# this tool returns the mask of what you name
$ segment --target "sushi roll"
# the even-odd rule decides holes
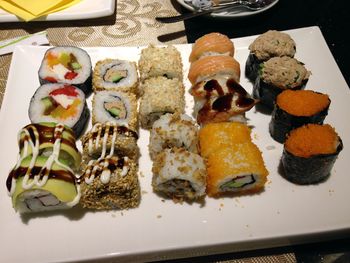
[[[241,81],[240,80],[240,66],[239,62],[232,57],[226,56],[217,55],[215,56],[206,56],[201,58],[197,60],[192,63],[189,70],[188,77],[192,85],[202,81],[219,75],[228,76],[232,78],[237,82]]]
[[[140,75],[141,80],[143,81],[149,78],[161,76],[171,79],[177,78],[178,80],[183,81],[182,62],[181,55],[179,51],[173,46],[160,47],[156,47],[150,44],[147,48],[142,49],[139,61],[138,63]]]
[[[194,97],[195,101],[194,110],[194,115],[200,125],[203,125],[210,122],[219,122],[234,121],[245,122],[245,112],[251,109],[258,101],[250,96],[244,88],[234,79],[221,76],[217,76],[217,77],[199,82],[191,88],[190,92]]]
[[[220,123],[210,123],[206,125],[199,130],[199,134],[198,138],[199,142],[199,149],[201,157],[208,158],[212,154],[216,152],[225,147],[229,147],[234,144],[241,143],[249,142],[251,139],[251,132],[250,128],[246,125],[241,123],[235,122],[222,122]]]
[[[177,147],[179,148],[181,147],[191,152],[196,153],[198,152],[197,148],[197,144],[198,130],[196,125],[192,119],[188,116],[184,114],[181,115],[177,114],[166,114],[162,116],[155,122],[154,121],[150,134],[149,150],[152,161],[162,151],[167,148]]]
[[[140,188],[137,173],[137,166],[134,160],[125,157],[112,156],[90,161],[88,165],[83,172],[81,186],[81,203],[83,207],[98,210],[123,209],[133,208],[138,206],[140,201]]]
[[[45,54],[38,72],[39,76],[39,80],[41,85],[48,83],[63,83],[75,86],[79,88],[87,95],[91,93],[92,89],[92,69],[91,60],[87,52],[80,48],[76,47],[63,46],[59,46],[48,49]]]
[[[270,135],[277,141],[281,143],[285,141],[287,134],[293,129],[308,123],[322,124],[328,113],[328,110],[331,102],[328,95],[309,90],[285,90],[277,96],[269,127]]]
[[[113,59],[104,59],[96,63],[93,74],[93,87],[94,91],[107,90],[112,90],[131,93],[137,95],[138,78],[137,67],[135,62],[131,62],[123,60]]]
[[[336,132],[333,127],[327,124],[322,125],[318,124],[307,124],[291,131],[285,142],[281,161],[284,169],[284,177],[291,182],[298,184],[315,184],[325,181],[329,176],[336,160],[339,154],[343,148],[343,144],[341,139]]]
[[[262,191],[267,180],[268,172],[264,164],[261,152],[256,145],[249,141],[249,142],[233,144],[228,147],[224,147],[210,154],[207,160],[207,194],[212,197],[219,196],[223,194],[239,194],[254,193]]]
[[[263,62],[268,60],[273,57],[278,57],[287,56],[293,58],[296,52],[296,46],[295,42],[288,34],[274,30],[269,30],[263,34],[258,37],[250,44],[249,49],[250,52],[246,62],[245,70],[245,74],[248,79],[254,82],[258,75],[259,65]]]
[[[171,198],[176,202],[180,201],[192,201],[204,197],[206,185],[206,172],[204,160],[198,154],[192,153],[184,149],[173,148],[171,149],[166,149],[159,154],[153,162],[152,173],[153,171],[152,185],[155,192],[161,193]]]
[[[19,133],[19,156],[16,165],[10,172],[6,181],[7,190],[12,199],[13,208],[20,213],[48,211],[60,209],[69,208],[77,204],[80,198],[80,187],[77,181],[76,172],[80,163],[80,155],[75,145],[75,139],[72,130],[61,124],[42,123],[25,126]]]
[[[218,55],[222,55],[233,56],[235,51],[233,42],[225,35],[220,33],[214,32],[205,35],[197,39],[193,45],[189,60],[191,63],[195,61],[204,56]]]
[[[184,88],[182,82],[177,79],[168,79],[165,77],[158,77],[145,80],[142,86],[143,94],[140,101],[139,111],[140,117],[141,126],[145,129],[150,129],[155,121],[161,116],[167,113],[176,113],[180,114],[184,112],[185,101],[184,98]]]
[[[127,93],[109,90],[103,90],[105,91],[100,91],[94,94],[92,105],[92,121],[93,125],[97,123],[103,123],[108,122],[126,126],[133,130],[138,130],[137,100],[135,95],[131,93]]]
[[[31,99],[29,107],[29,117],[32,123],[49,122],[63,123],[65,125],[73,129],[73,130],[78,138],[83,131],[86,125],[90,115],[85,99],[85,94],[79,89],[74,86],[58,83],[53,83],[51,84],[45,84],[39,87]]]
[[[105,123],[97,123],[93,126],[91,130],[82,136],[81,141],[82,141],[84,158],[86,163],[92,160],[97,160],[97,159],[115,155],[122,156],[126,156],[132,159],[136,159],[139,155],[139,151],[137,145],[138,134],[134,131],[130,129],[125,126],[120,126],[116,124],[107,122]]]
[[[260,102],[269,108],[273,110],[274,103],[277,95],[283,91],[287,89],[291,89],[295,90],[304,89],[311,73],[305,68],[304,64],[293,58],[288,57],[284,56],[285,57],[278,57],[272,58],[265,62],[260,65],[259,73],[253,88],[253,97],[260,100]]]

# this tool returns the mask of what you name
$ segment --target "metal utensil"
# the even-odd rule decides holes
[[[210,8],[200,9],[196,10],[195,12],[182,14],[177,16],[167,17],[158,17],[154,18],[159,22],[166,23],[172,23],[177,22],[196,17],[212,13],[214,12],[227,10],[236,7],[242,7],[247,9],[248,10],[253,11],[257,11],[267,7],[276,1],[277,0],[235,0],[228,2],[226,1],[217,5],[209,7]]]

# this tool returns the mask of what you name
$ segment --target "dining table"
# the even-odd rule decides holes
[[[276,5],[266,11],[244,16],[228,16],[204,15],[173,23],[162,23],[157,21],[155,17],[173,16],[193,12],[183,5],[184,1],[170,0],[116,0],[112,13],[106,16],[81,19],[63,20],[40,19],[28,22],[20,21],[6,21],[0,22],[0,41],[45,31],[49,46],[76,46],[84,48],[97,47],[117,48],[122,47],[142,47],[150,44],[159,45],[184,45],[193,43],[203,35],[213,32],[218,32],[226,35],[232,40],[259,35],[269,30],[285,31],[313,27],[318,28],[324,37],[327,47],[330,51],[347,85],[350,86],[350,56],[348,40],[349,30],[349,18],[350,2],[345,0],[292,0],[279,0]],[[121,260],[128,262],[156,261],[181,262],[261,263],[273,262],[324,263],[332,262],[337,263],[350,262],[350,228],[330,233],[325,233],[312,237],[291,239],[285,242],[270,242],[266,245],[262,242],[244,246],[225,246],[225,249],[200,247],[193,254],[188,248],[184,254],[180,251],[168,254],[163,251],[159,251],[159,256],[148,253],[144,255],[138,253],[136,257],[119,258],[117,253],[108,257],[82,258],[82,261],[93,262],[117,262]],[[4,100],[13,54],[9,53],[0,56],[0,105]],[[36,262],[45,262],[47,258],[34,257]],[[341,205],[345,205],[342,209],[349,210],[348,200]],[[343,112],[343,122],[347,122],[347,112]],[[12,255],[4,258],[16,260],[12,250]],[[138,234],[130,232],[136,239],[140,242]],[[316,47],[319,43],[315,42],[309,44]],[[7,175],[1,174],[2,182]],[[232,217],[232,228],[236,222]],[[39,242],[33,235],[33,242]],[[49,259],[53,261],[62,262],[59,258],[55,260]],[[9,253],[2,250],[0,254]],[[97,227],[101,223],[95,222]],[[101,245],[104,246],[102,236]],[[37,253],[41,249],[39,244]],[[20,248],[17,253],[22,253]],[[75,257],[73,261],[79,261]]]

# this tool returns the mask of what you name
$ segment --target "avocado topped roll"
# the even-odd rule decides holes
[[[32,212],[36,212],[60,209],[69,208],[77,204],[80,198],[80,187],[77,181],[76,172],[80,164],[80,155],[75,145],[75,139],[72,131],[67,127],[61,124],[56,124],[43,123],[25,126],[19,133],[19,143],[20,151],[18,160],[15,166],[11,171],[6,181],[7,190],[12,199],[13,206],[19,213]]]
[[[303,89],[308,81],[311,72],[306,69],[303,63],[293,58],[288,57],[284,56],[285,57],[278,57],[272,58],[265,62],[260,65],[259,73],[254,85],[253,90],[253,94],[254,98],[259,99],[261,103],[267,106],[268,108],[273,109],[274,103],[277,95],[283,91],[283,90],[290,89],[294,90]]]
[[[136,63],[123,60],[113,59],[106,59],[97,62],[94,69],[93,78],[93,87],[94,91],[107,90],[113,90],[123,92],[132,93],[137,95],[138,77]]]
[[[288,34],[274,30],[269,30],[255,39],[249,46],[250,53],[248,57],[246,62],[245,73],[247,78],[253,82],[254,82],[258,75],[259,65],[263,62],[268,60],[273,57],[281,57],[283,56],[294,57],[296,50],[296,46],[295,42]]]

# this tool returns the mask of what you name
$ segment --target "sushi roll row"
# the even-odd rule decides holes
[[[172,198],[174,202],[191,201],[201,200],[205,196],[206,188],[206,167],[203,159],[198,153],[197,147],[198,133],[198,128],[194,121],[188,116],[184,114],[165,114],[155,121],[150,132],[150,137],[149,150],[151,158],[153,162],[152,170],[153,174],[152,181],[152,186],[155,192],[159,193],[168,197]]]
[[[205,159],[207,168],[207,193],[209,196],[216,197],[228,194],[234,194],[236,195],[257,193],[262,191],[267,180],[268,172],[265,166],[261,151],[251,140],[251,131],[246,124],[235,122],[222,122],[218,123],[210,123],[201,128],[199,132],[199,148],[201,156]]]
[[[163,115],[167,113],[180,114],[184,112],[185,103],[184,96],[183,76],[181,54],[174,46],[158,47],[151,45],[146,48],[142,49],[139,61],[138,61],[141,82],[140,87],[140,91],[141,97],[140,101],[139,112],[141,127],[148,130],[152,128],[153,123]]]
[[[239,83],[240,79],[240,64],[233,58],[234,52],[234,46],[232,41],[225,35],[218,33],[210,33],[196,40],[193,45],[189,60],[191,64],[188,75],[188,77],[192,85],[190,92],[195,101],[194,111],[194,115],[200,125],[212,122],[235,121],[245,121],[244,113],[253,107],[258,101],[253,99]]]

